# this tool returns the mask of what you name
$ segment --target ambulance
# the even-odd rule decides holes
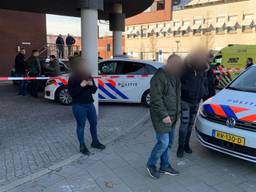
[[[256,163],[256,66],[253,66],[240,74],[237,78],[215,96],[201,105],[199,111],[196,122],[196,129],[197,135],[201,144],[206,147],[232,156]]]
[[[217,54],[214,58],[211,64],[215,70],[215,74],[218,80],[219,84],[219,85],[216,87],[221,89],[223,88],[227,85],[243,71],[246,65],[246,62],[248,58],[252,58],[255,62],[256,60],[256,45],[240,45],[236,44],[232,45],[232,44],[224,48],[219,52]]]
[[[100,102],[109,102],[132,103],[141,103],[145,105],[145,106],[149,106],[150,102],[150,96],[149,91],[151,78],[158,69],[164,65],[158,62],[152,61],[137,60],[126,58],[118,57],[100,62],[98,66],[99,70],[99,77],[94,78],[98,83],[98,97]],[[48,80],[45,89],[45,93],[44,97],[50,100],[54,100],[64,105],[68,105],[72,103],[72,99],[68,92],[68,83],[69,73],[55,79]]]

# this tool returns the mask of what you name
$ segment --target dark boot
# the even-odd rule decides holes
[[[189,154],[192,154],[192,150],[189,145],[190,144],[186,144],[184,148],[184,151]]]
[[[90,155],[90,152],[86,146],[87,145],[82,144],[81,146],[80,144],[80,152],[85,155]]]
[[[94,148],[98,149],[103,150],[107,147],[106,146],[102,144],[98,141],[96,142],[92,142],[91,147]]]
[[[177,157],[179,158],[183,158],[184,154],[184,147],[179,146],[177,152]]]

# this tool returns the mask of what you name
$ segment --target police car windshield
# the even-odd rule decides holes
[[[251,67],[240,76],[232,83],[228,86],[228,89],[238,90],[242,91],[251,92],[256,92],[256,67]]]

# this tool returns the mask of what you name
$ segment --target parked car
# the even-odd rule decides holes
[[[208,148],[233,156],[256,163],[256,91],[256,66],[252,66],[241,74],[225,88],[212,98],[203,103],[200,108],[196,123],[196,129],[199,140],[202,145]]]
[[[138,60],[131,59],[127,58],[120,57],[107,60],[103,61],[99,63],[99,74],[101,78],[98,79],[98,83],[99,91],[98,96],[100,102],[111,102],[134,103],[142,103],[146,106],[149,106],[150,102],[150,96],[149,91],[150,85],[150,81],[153,75],[157,70],[159,68],[163,66],[163,64],[158,62]],[[45,98],[51,100],[55,100],[61,103],[61,104],[68,105],[72,103],[72,99],[68,92],[68,81],[69,75],[66,75],[61,78],[54,79],[47,82],[47,86],[45,88]]]

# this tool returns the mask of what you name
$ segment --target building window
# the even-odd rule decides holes
[[[229,16],[228,19],[227,28],[227,32],[230,33],[236,33],[237,31],[237,25],[238,23],[237,22],[238,16]]]
[[[128,27],[127,30],[127,38],[129,39],[134,38],[134,34],[135,30],[134,32],[135,28],[133,27]]]
[[[109,52],[111,51],[111,44],[108,43],[106,47],[108,53]]]
[[[204,35],[208,35],[212,33],[213,33],[214,29],[213,25],[213,21],[212,18],[207,18],[204,20],[204,24],[202,26],[202,31]]]
[[[147,31],[148,37],[153,37],[155,34],[155,27],[151,25],[151,27],[150,25]]]
[[[224,34],[225,32],[225,16],[220,16],[222,17],[217,17],[216,22],[216,27],[215,25],[216,29],[216,33],[219,34]]]
[[[157,3],[157,10],[164,10],[165,8],[165,0],[159,0],[155,3]]]
[[[194,23],[192,27],[193,33],[193,35],[201,35],[202,31],[202,26],[203,20],[201,19],[196,19],[195,21],[194,19]]]
[[[180,36],[181,34],[181,29],[180,31],[181,27],[181,22],[174,22],[173,29],[173,36]]]
[[[155,1],[154,2],[147,10],[144,11],[147,12],[151,12],[163,10],[165,9],[165,0],[157,0]]]
[[[143,26],[141,30],[141,36],[142,38],[146,38],[147,36],[147,27]]]
[[[180,30],[181,30],[183,36],[188,36],[190,32],[190,21],[185,21],[184,20],[183,25]]]
[[[135,38],[139,38],[141,35],[141,28],[140,27],[136,27],[135,30]]]
[[[242,32],[251,32],[253,31],[254,23],[254,14],[244,14],[243,18],[242,27]]]

